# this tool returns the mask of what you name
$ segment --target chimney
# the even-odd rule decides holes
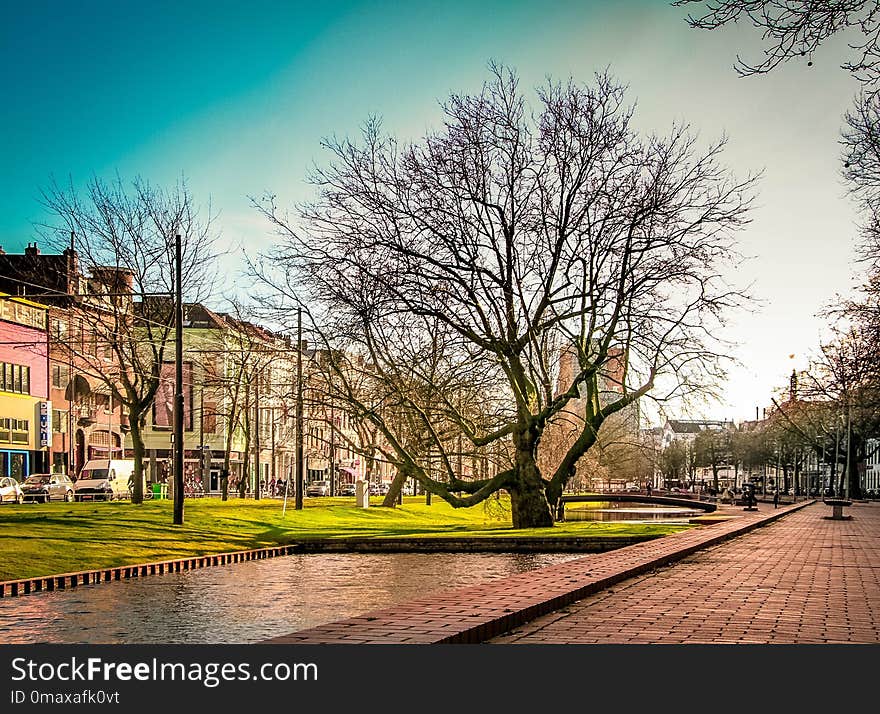
[[[36,256],[40,254],[40,251],[38,247],[36,242],[32,243],[34,244],[28,243],[28,244],[25,250],[25,255],[32,256]]]

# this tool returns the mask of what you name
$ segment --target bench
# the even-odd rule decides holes
[[[852,505],[852,501],[846,499],[828,498],[824,498],[823,501],[824,504],[832,506],[832,516],[825,516],[826,519],[837,520],[847,520],[852,518],[852,516],[843,514],[843,509]]]

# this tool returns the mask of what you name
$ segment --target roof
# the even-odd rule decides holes
[[[673,432],[681,434],[695,434],[708,429],[721,429],[727,426],[728,422],[713,420],[675,420],[669,419],[667,423]]]

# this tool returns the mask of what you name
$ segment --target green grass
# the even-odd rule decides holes
[[[310,538],[369,537],[373,538],[422,537],[576,536],[604,538],[663,535],[689,527],[680,525],[608,523],[583,521],[559,524],[549,529],[511,529],[510,516],[502,501],[491,508],[480,506],[467,509],[454,509],[438,498],[428,507],[422,498],[406,498],[404,505],[393,509],[376,507],[357,509],[350,498],[307,499],[303,510],[295,511],[290,500],[284,517],[280,500],[253,501],[204,499],[187,500],[184,526],[172,526],[172,504],[167,501],[150,501],[138,507],[125,502],[101,503],[67,503],[8,505],[0,506],[0,581],[278,545]]]

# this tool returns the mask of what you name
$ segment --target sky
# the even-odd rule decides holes
[[[328,160],[319,143],[326,136],[355,136],[368,116],[379,115],[388,133],[414,140],[439,123],[438,101],[452,92],[478,91],[492,60],[514,67],[527,89],[551,77],[586,82],[605,67],[629,87],[628,98],[637,103],[636,124],[645,131],[663,132],[678,120],[690,123],[708,141],[725,134],[729,140],[726,162],[737,175],[764,171],[752,223],[737,237],[747,261],[731,276],[757,299],[753,311],[734,315],[724,336],[735,343],[723,401],[682,416],[744,421],[770,405],[775,390],[785,387],[792,369],[803,369],[827,332],[817,313],[837,295],[849,293],[859,280],[854,258],[857,215],[841,181],[838,139],[843,115],[858,87],[839,67],[846,46],[836,39],[812,57],[813,66],[793,62],[763,77],[739,78],[732,68],[738,50],[747,58],[761,54],[759,34],[745,26],[707,32],[688,28],[683,11],[662,0],[375,2],[164,1],[141,2],[6,0],[0,7],[0,72],[5,104],[0,120],[0,247],[15,253],[37,237],[32,224],[46,220],[38,196],[52,177],[81,187],[90,177],[141,176],[156,184],[170,184],[183,175],[196,199],[219,213],[217,226],[236,257],[271,246],[271,229],[250,205],[249,197],[272,193],[286,206],[313,195],[306,179],[312,166]],[[228,258],[224,268],[234,274],[238,263]]]

